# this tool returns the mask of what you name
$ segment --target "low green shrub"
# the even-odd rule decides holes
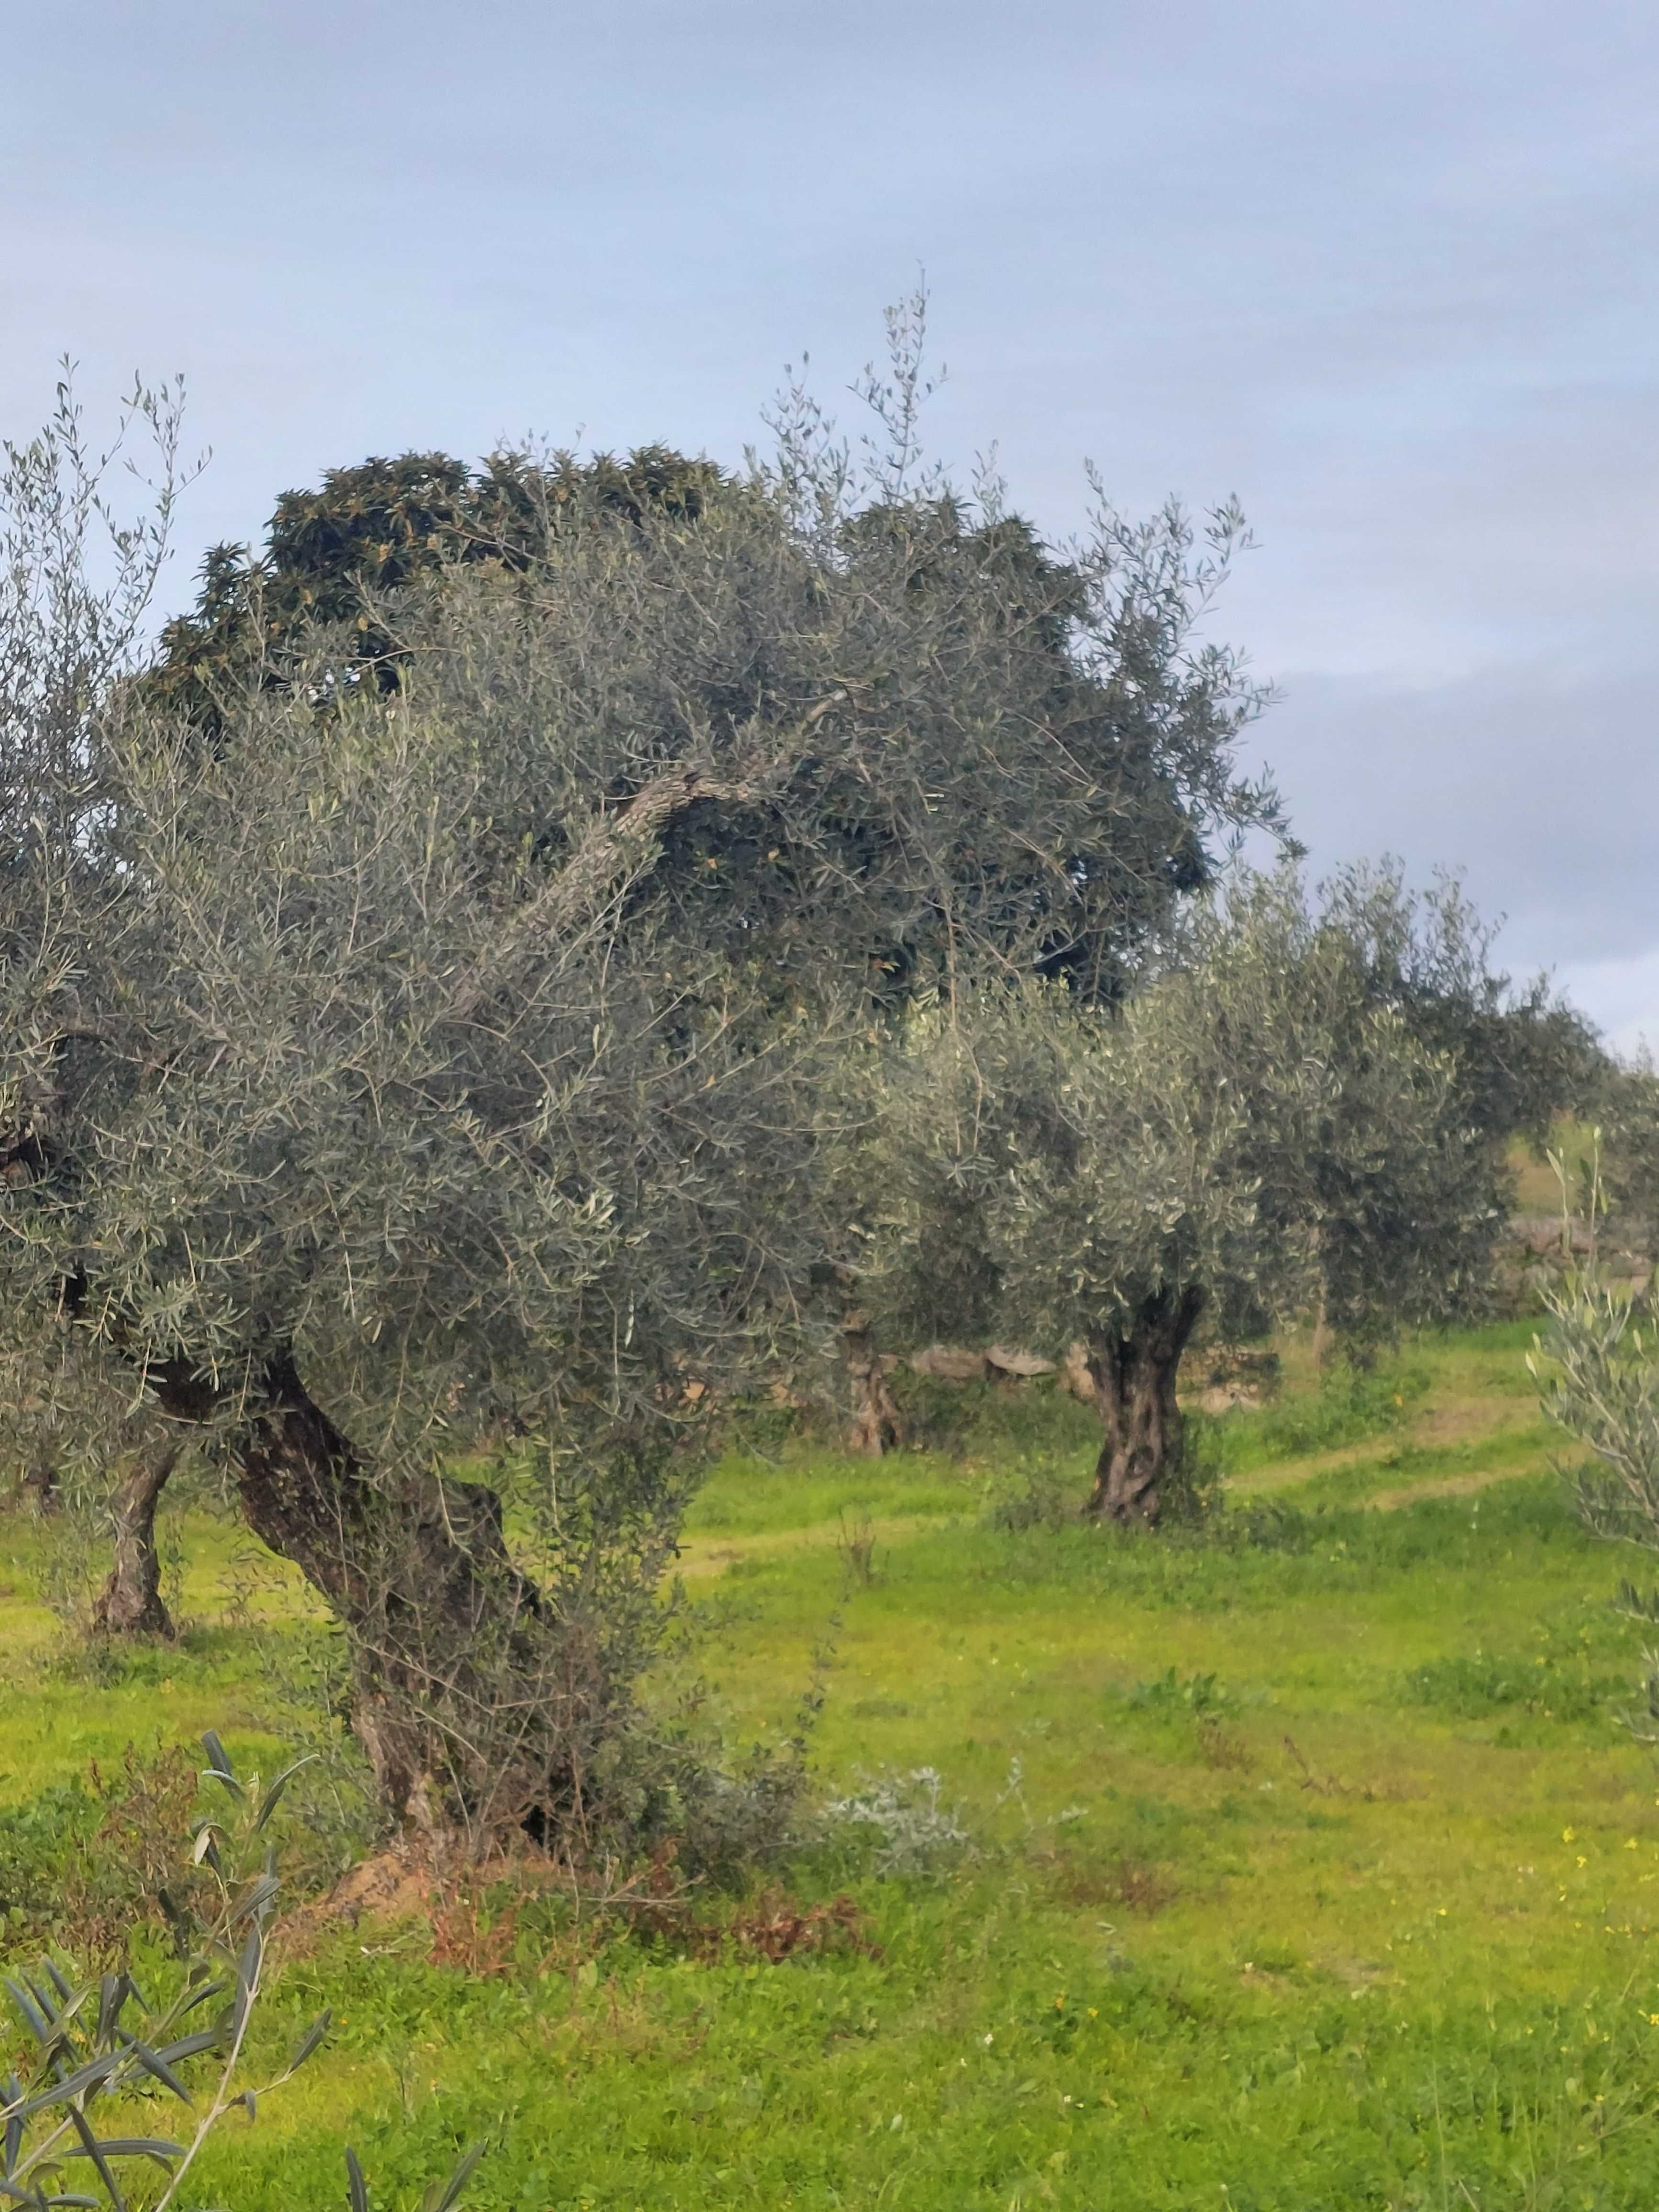
[[[1583,1722],[1610,1712],[1620,1698],[1628,1699],[1630,1686],[1625,1676],[1591,1674],[1586,1662],[1571,1668],[1549,1655],[1528,1658],[1480,1654],[1449,1656],[1419,1666],[1402,1679],[1406,1701],[1434,1708],[1460,1718],[1479,1718],[1499,1711],[1516,1708],[1530,1716],[1564,1722]]]
[[[1173,1665],[1152,1681],[1137,1682],[1127,1694],[1126,1702],[1131,1706],[1203,1717],[1218,1715],[1234,1709],[1237,1699],[1218,1681],[1215,1674],[1194,1672],[1182,1678]]]
[[[48,1786],[19,1804],[0,1808],[0,1919],[11,1934],[36,1929],[56,1909],[70,1857],[86,1849],[99,1824],[101,1808],[79,1779]]]

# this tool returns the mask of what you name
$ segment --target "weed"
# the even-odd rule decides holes
[[[840,1517],[836,1549],[842,1563],[845,1577],[849,1588],[869,1589],[876,1579],[875,1567],[876,1540],[872,1523],[866,1513],[849,1525],[844,1509]]]
[[[1200,1757],[1209,1767],[1222,1771],[1247,1772],[1255,1764],[1248,1747],[1237,1733],[1226,1729],[1215,1717],[1206,1714],[1198,1718],[1196,1739]]]
[[[477,1881],[452,1880],[435,1889],[430,1902],[431,1942],[428,1955],[433,1966],[453,1969],[472,1979],[502,1974],[515,1965],[526,1893],[522,1881],[498,1881],[487,1887]]]
[[[942,1775],[933,1766],[920,1766],[902,1773],[886,1773],[866,1780],[862,1790],[824,1806],[822,1818],[828,1827],[866,1834],[875,1840],[874,1863],[878,1873],[892,1875],[918,1875],[935,1873],[973,1848],[971,1837],[957,1813],[944,1802]]]
[[[867,1936],[868,1917],[845,1892],[824,1903],[802,1905],[775,1887],[764,1893],[753,1906],[738,1912],[724,1927],[714,1926],[702,1931],[702,1956],[717,1955],[727,1945],[777,1964],[787,1960],[839,1949],[879,1960],[882,1951]]]
[[[34,1799],[0,1811],[0,1910],[7,1948],[52,1939],[82,1959],[108,1966],[121,1955],[135,1923],[161,1919],[164,1891],[177,1903],[189,1900],[206,1878],[179,1863],[179,1844],[200,1787],[196,1762],[178,1746],[143,1754],[130,1742],[107,1773],[94,1760],[84,1779],[50,1787]]]
[[[1016,1484],[993,1505],[990,1516],[993,1526],[1014,1533],[1036,1528],[1056,1529],[1077,1520],[1079,1512],[1074,1484],[1051,1455],[1028,1453],[1021,1455],[1015,1465]]]
[[[1215,1674],[1194,1672],[1182,1679],[1173,1665],[1153,1680],[1136,1683],[1127,1694],[1126,1702],[1133,1707],[1182,1712],[1206,1721],[1234,1707],[1237,1700],[1218,1682]]]
[[[1170,1904],[1178,1893],[1176,1883],[1158,1866],[1126,1857],[1119,1859],[1114,1869],[1108,1893],[1127,1910],[1151,1917]]]
[[[1530,1657],[1502,1657],[1484,1653],[1450,1656],[1422,1664],[1402,1677],[1402,1692],[1407,1700],[1463,1718],[1480,1718],[1494,1712],[1517,1709],[1533,1717],[1565,1723],[1589,1721],[1609,1711],[1614,1701],[1629,1692],[1625,1677],[1591,1673],[1587,1661],[1566,1662],[1553,1652]]]
[[[0,1921],[13,1939],[22,1934],[33,1941],[58,1910],[68,1864],[89,1844],[99,1819],[98,1801],[80,1779],[47,1784],[31,1798],[0,1808]]]

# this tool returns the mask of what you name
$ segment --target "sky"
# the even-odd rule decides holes
[[[1315,867],[1391,851],[1416,875],[1458,867],[1517,975],[1546,967],[1622,1049],[1659,1029],[1659,7],[1633,0],[59,0],[9,15],[0,97],[0,434],[26,437],[49,406],[58,356],[70,355],[95,428],[135,374],[187,378],[190,437],[214,457],[185,501],[164,599],[181,605],[207,544],[258,537],[277,492],[371,453],[439,447],[470,457],[524,433],[617,449],[655,438],[735,461],[789,362],[849,416],[846,388],[881,342],[881,309],[927,273],[933,349],[951,374],[928,410],[931,447],[963,471],[994,444],[1014,503],[1058,538],[1082,520],[1088,459],[1123,507],[1241,498],[1258,538],[1212,623],[1278,689],[1245,753],[1273,773]]]

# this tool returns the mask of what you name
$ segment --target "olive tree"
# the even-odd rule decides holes
[[[21,830],[0,890],[5,1023],[0,1036],[0,1270],[13,1421],[42,1418],[92,1458],[131,1419],[200,1440],[226,1470],[248,1525],[303,1571],[349,1635],[356,1663],[352,1717],[392,1813],[437,1835],[517,1822],[572,1850],[661,1800],[629,1763],[635,1693],[713,1380],[753,1372],[802,1324],[821,1265],[827,1069],[921,992],[971,993],[988,976],[1066,975],[1079,1000],[1106,1000],[1230,827],[1273,817],[1270,797],[1234,774],[1234,744],[1257,699],[1234,659],[1194,637],[1238,526],[1224,512],[1206,551],[1173,510],[1141,530],[1105,514],[1093,542],[1057,558],[1000,511],[892,482],[863,501],[790,439],[699,501],[616,501],[602,472],[568,473],[527,549],[405,574],[350,621],[285,630],[278,665],[212,670],[213,714],[151,682],[106,687],[85,718],[87,805],[71,838],[37,835],[43,769],[22,760],[7,798]],[[365,665],[363,622],[387,647]]]
[[[1659,1366],[1652,1326],[1624,1285],[1611,1286],[1588,1272],[1571,1280],[1548,1300],[1549,1324],[1528,1359],[1547,1413],[1569,1435],[1589,1447],[1590,1456],[1573,1477],[1577,1506],[1586,1525],[1602,1536],[1659,1551]]]
[[[118,801],[91,885],[60,875],[32,883],[37,965],[15,990],[4,1118],[12,1131],[4,1271],[9,1305],[33,1322],[27,1387],[97,1447],[124,1393],[226,1454],[249,1526],[305,1571],[351,1632],[360,1662],[355,1722],[393,1810],[435,1826],[465,1814],[581,1821],[593,1794],[589,1766],[626,1692],[642,1603],[671,1541],[678,1403],[690,1375],[759,1328],[784,1289],[767,1208],[787,1200],[802,1111],[790,1024],[723,958],[665,960],[640,923],[623,946],[607,919],[649,848],[641,812],[613,824],[595,797],[566,805],[564,851],[538,860],[529,827],[556,789],[569,726],[551,725],[544,755],[482,746],[435,690],[432,704],[344,690],[319,714],[313,695],[262,696],[205,758],[184,732],[110,708],[100,735]],[[493,1486],[451,1475],[454,1458],[533,1439]],[[521,1557],[507,1543],[506,1513],[529,1516]]]
[[[1425,892],[1412,890],[1397,860],[1387,860],[1342,870],[1325,887],[1329,918],[1350,939],[1368,997],[1395,1010],[1420,1043],[1451,1059],[1463,1109],[1470,1121],[1499,1146],[1517,1136],[1541,1147],[1556,1115],[1593,1107],[1600,1113],[1613,1071],[1589,1021],[1553,989],[1547,973],[1518,985],[1492,963],[1498,928],[1479,915],[1455,876],[1440,872]]]
[[[1401,1321],[1439,1318],[1478,1301],[1499,1214],[1500,1171],[1492,1148],[1463,1113],[1455,1063],[1417,1042],[1395,1009],[1376,1004],[1339,906],[1310,912],[1297,878],[1288,874],[1242,887],[1225,905],[1195,916],[1178,951],[1118,1010],[1094,1009],[1055,989],[988,992],[916,1020],[901,1052],[873,1063],[876,1098],[864,1145],[880,1164],[865,1176],[877,1196],[853,1231],[864,1243],[866,1294],[902,1334],[985,1334],[1000,1324],[1038,1342],[1084,1341],[1104,1432],[1090,1510],[1118,1522],[1156,1522],[1184,1479],[1179,1362],[1201,1316],[1243,1334],[1318,1306],[1352,1340],[1364,1340]]]
[[[1609,1216],[1618,1242],[1652,1256],[1659,1249],[1659,1075],[1645,1044],[1630,1060],[1605,1056],[1579,1116],[1590,1126],[1591,1156],[1581,1162],[1575,1188],[1562,1194],[1569,1211],[1582,1209],[1594,1241],[1602,1216]]]
[[[1566,1472],[1577,1517],[1593,1534],[1650,1555],[1659,1552],[1659,1354],[1650,1310],[1624,1284],[1607,1284],[1591,1267],[1547,1296],[1549,1321],[1528,1358],[1545,1413],[1571,1439],[1587,1449],[1587,1457]],[[1650,1645],[1644,1653],[1643,1710],[1625,1717],[1640,1740],[1659,1744],[1659,1650]],[[1627,1577],[1619,1587],[1620,1608],[1650,1631],[1659,1627],[1659,1589],[1642,1590]]]

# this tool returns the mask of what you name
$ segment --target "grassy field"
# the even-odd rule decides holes
[[[828,1691],[811,1753],[825,1798],[930,1767],[970,1844],[888,1870],[838,1830],[790,1874],[797,1906],[849,1892],[864,1914],[861,1938],[785,1960],[617,1931],[597,1940],[549,1906],[473,1915],[460,1935],[425,1917],[296,1933],[263,2016],[273,2051],[326,2002],[338,2018],[326,2055],[258,2120],[219,2139],[202,2193],[247,2211],[342,2203],[341,2142],[355,2142],[385,2203],[412,2200],[465,2140],[492,2143],[467,2202],[523,2212],[750,2206],[1304,2211],[1407,2206],[1646,2212],[1659,2200],[1659,1791],[1653,1758],[1616,1727],[1639,1656],[1607,1598],[1631,1563],[1582,1536],[1566,1513],[1522,1362],[1528,1326],[1425,1343],[1358,1391],[1296,1374],[1276,1406],[1227,1415],[1205,1439],[1234,1506],[1215,1535],[1121,1540],[1053,1518],[1054,1494],[1084,1488],[1087,1431],[1037,1399],[991,1401],[970,1459],[732,1456],[696,1501],[682,1564],[709,1693],[738,1740],[787,1728],[818,1666]],[[187,1638],[90,1677],[58,1656],[56,1623],[31,1599],[33,1534],[19,1521],[0,1528],[9,1698],[0,1867],[50,1826],[55,1793],[126,1745],[219,1726],[242,1754],[268,1760],[269,1654],[285,1632],[280,1594],[261,1627],[236,1583],[231,1532],[191,1524]]]

